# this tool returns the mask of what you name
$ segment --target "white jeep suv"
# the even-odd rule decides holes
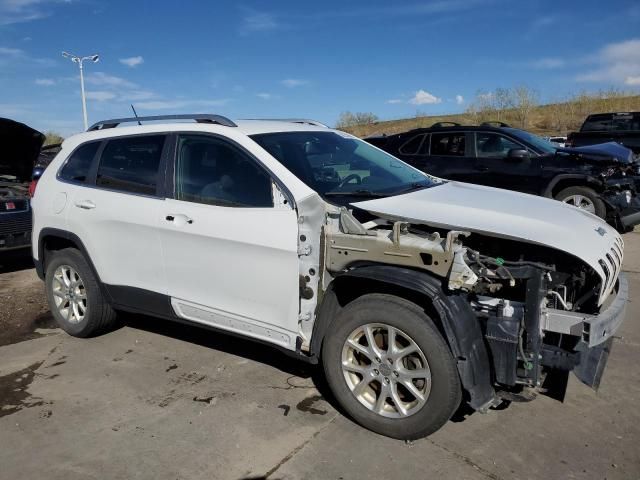
[[[445,424],[463,401],[482,413],[499,402],[522,398],[551,377],[565,389],[567,372],[573,370],[580,380],[597,389],[629,293],[622,274],[623,242],[617,232],[592,214],[549,199],[433,178],[355,137],[306,119],[232,121],[219,115],[178,115],[106,120],[65,141],[61,150],[41,178],[34,196],[33,254],[40,277],[45,281],[49,304],[58,324],[71,335],[85,337],[109,330],[118,312],[139,312],[171,320],[180,320],[266,342],[310,363],[321,363],[334,396],[348,414],[366,428],[396,438],[413,439],[430,434]],[[143,125],[125,127],[121,124],[140,121]]]

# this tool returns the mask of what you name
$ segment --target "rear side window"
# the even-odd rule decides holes
[[[611,129],[612,119],[612,114],[598,114],[589,116],[584,123],[581,129],[582,132],[591,131],[607,131]]]
[[[160,161],[166,135],[151,135],[149,136],[138,136],[115,139],[108,142],[101,155],[96,184],[103,187],[124,192],[151,195],[155,195]]]
[[[465,133],[433,133],[431,136],[431,155],[450,156],[464,156],[465,152]]]
[[[74,151],[60,172],[60,178],[67,181],[82,183],[85,183],[93,160],[97,152],[101,142],[98,141],[85,144]]]
[[[424,134],[418,135],[410,139],[402,145],[399,149],[399,153],[406,155],[415,155],[419,154],[419,151],[422,143],[425,136]]]

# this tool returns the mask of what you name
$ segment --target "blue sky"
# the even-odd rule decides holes
[[[640,3],[636,0],[546,0],[316,1],[198,1],[0,0],[0,116],[14,118],[42,130],[55,130],[67,135],[82,129],[78,67],[60,56],[63,49],[79,55],[101,54],[100,63],[85,65],[89,121],[129,115],[132,102],[140,114],[213,112],[235,117],[308,117],[334,124],[341,111],[372,111],[383,119],[463,111],[477,93],[524,83],[539,91],[543,102],[581,91],[612,87],[640,92]]]

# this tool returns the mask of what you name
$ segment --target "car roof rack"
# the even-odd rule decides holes
[[[500,121],[487,121],[481,123],[480,126],[489,127],[499,127],[510,128],[510,125]]]
[[[461,124],[454,122],[448,122],[444,121],[446,122],[437,122],[433,124],[430,128],[441,128],[449,126],[457,127],[462,125]]]
[[[129,123],[147,121],[176,120],[194,120],[198,123],[204,123],[217,124],[230,127],[237,127],[237,125],[231,120],[224,116],[213,114],[178,114],[176,115],[166,115],[150,116],[132,117],[104,120],[93,124],[87,131],[93,131],[114,128],[123,123]]]
[[[330,128],[327,125],[315,120],[310,119],[298,118],[251,118],[247,119],[242,120],[261,121],[265,121],[284,122],[293,123],[306,124],[319,127]]]

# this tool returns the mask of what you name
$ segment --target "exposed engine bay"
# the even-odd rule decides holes
[[[590,339],[589,320],[598,314],[603,298],[613,291],[613,277],[611,290],[602,289],[602,279],[588,264],[568,254],[549,247],[462,231],[433,228],[426,225],[382,218],[360,211],[351,211],[344,208],[328,215],[324,252],[327,275],[332,276],[367,263],[378,263],[422,270],[442,279],[443,288],[451,294],[464,297],[474,311],[482,330],[491,361],[493,382],[497,390],[519,392],[523,386],[540,387],[546,375],[553,372],[566,377],[567,372],[587,363],[581,356],[583,351],[598,344],[601,348],[596,353],[593,348],[589,354],[607,356],[610,342],[595,337],[607,334],[599,331]],[[581,377],[576,369],[579,379],[597,389],[601,373],[591,371]],[[621,264],[622,248],[614,250],[621,257],[615,260]]]

